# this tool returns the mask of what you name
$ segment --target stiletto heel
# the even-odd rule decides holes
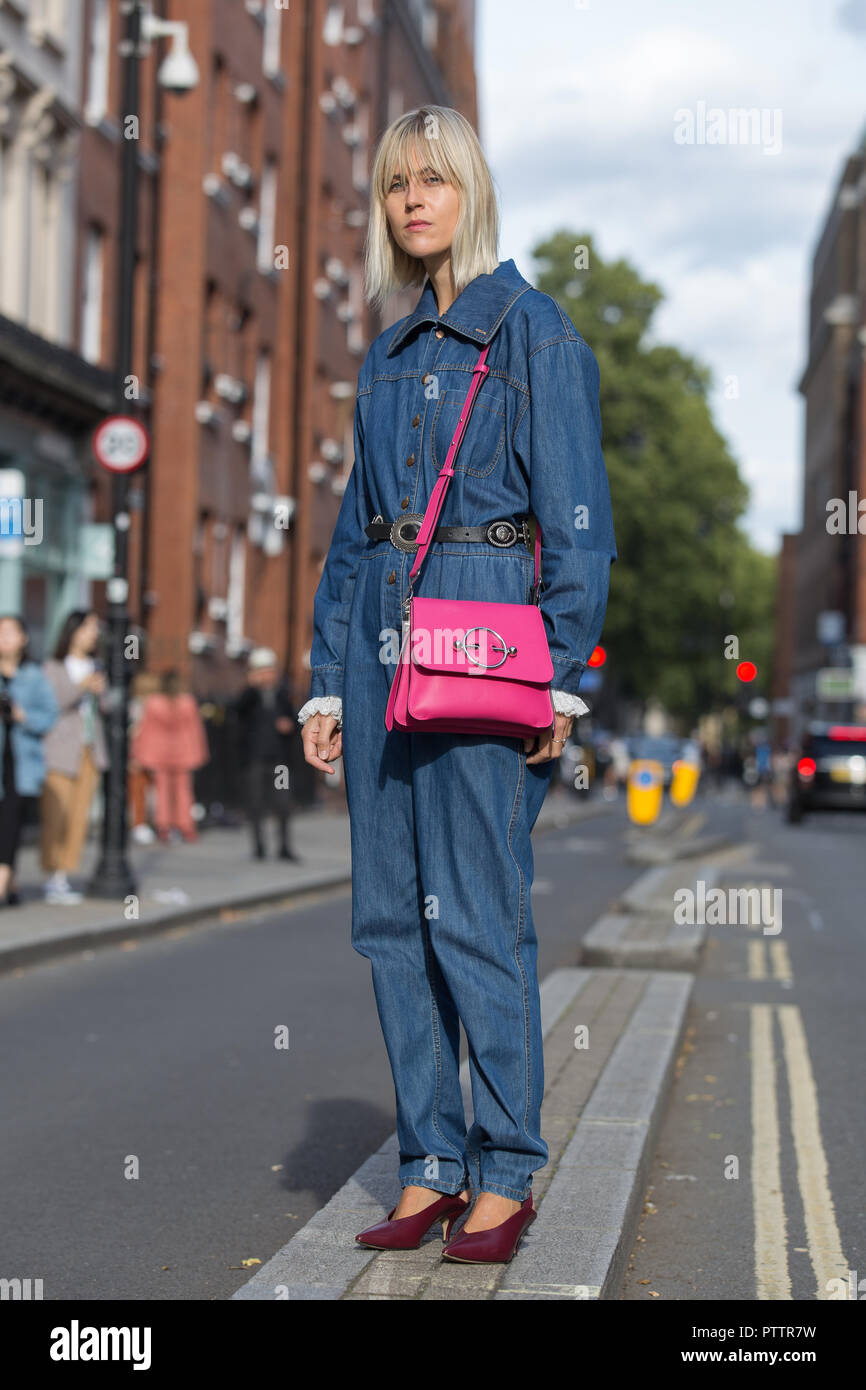
[[[517,1212],[493,1228],[472,1232],[461,1231],[443,1248],[443,1258],[454,1262],[477,1263],[510,1262],[517,1250],[521,1239],[537,1215],[532,1203],[531,1192]]]
[[[472,1200],[464,1200],[455,1194],[443,1194],[438,1200],[430,1204],[420,1212],[404,1218],[393,1219],[394,1207],[386,1220],[377,1223],[355,1236],[356,1242],[367,1247],[383,1250],[396,1249],[418,1249],[423,1237],[438,1220],[443,1223],[444,1240],[448,1238],[453,1221],[468,1211]]]

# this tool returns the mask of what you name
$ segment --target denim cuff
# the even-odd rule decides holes
[[[551,654],[553,669],[552,689],[561,691],[568,694],[577,695],[581,679],[586,668],[586,663],[569,658]]]
[[[312,667],[309,694],[309,699],[326,696],[334,696],[342,699],[344,678],[344,667],[335,664]]]

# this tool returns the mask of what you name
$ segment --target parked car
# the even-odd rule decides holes
[[[785,813],[788,822],[799,823],[805,813],[821,809],[866,809],[866,725],[817,722],[809,725],[796,750],[791,769]]]

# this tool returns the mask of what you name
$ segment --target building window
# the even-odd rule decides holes
[[[271,361],[268,352],[260,352],[256,363],[252,418],[252,438],[251,459],[252,471],[255,478],[264,477],[269,449]]]
[[[269,0],[265,7],[265,24],[263,46],[263,70],[266,75],[273,76],[279,72],[280,64],[281,9],[277,7],[273,0]]]
[[[101,362],[102,348],[102,324],[104,269],[104,235],[99,227],[91,226],[87,230],[84,248],[83,281],[83,298],[81,332],[81,351],[84,358],[92,362]]]
[[[275,236],[275,220],[277,177],[276,161],[269,155],[265,160],[261,179],[257,260],[258,268],[262,271],[268,271],[273,268]]]
[[[435,7],[431,0],[409,0],[409,7],[421,35],[422,41],[426,48],[431,49],[435,47],[437,36],[437,17]]]
[[[59,305],[58,273],[60,252],[59,191],[58,181],[50,167],[38,163],[33,167],[31,186],[31,215],[29,241],[28,296],[26,320],[28,327],[46,337],[56,337]]]
[[[88,47],[87,99],[85,113],[87,121],[95,124],[106,114],[108,99],[110,20],[108,0],[91,0],[91,17]]]
[[[45,38],[49,39],[56,45],[62,47],[66,46],[68,17],[67,0],[30,0],[30,30],[34,40],[38,42]]]
[[[226,622],[226,636],[227,644],[239,644],[244,635],[245,577],[246,542],[243,530],[235,529],[232,534],[229,567]]]
[[[323,42],[329,46],[336,46],[342,41],[344,12],[343,6],[336,4],[330,4],[326,14],[323,29]]]

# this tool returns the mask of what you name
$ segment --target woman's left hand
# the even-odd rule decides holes
[[[556,758],[561,757],[564,744],[571,732],[575,717],[556,713],[554,728],[540,735],[536,739],[528,738],[524,740],[524,746],[527,753],[535,747],[536,751],[526,759],[528,765]]]

